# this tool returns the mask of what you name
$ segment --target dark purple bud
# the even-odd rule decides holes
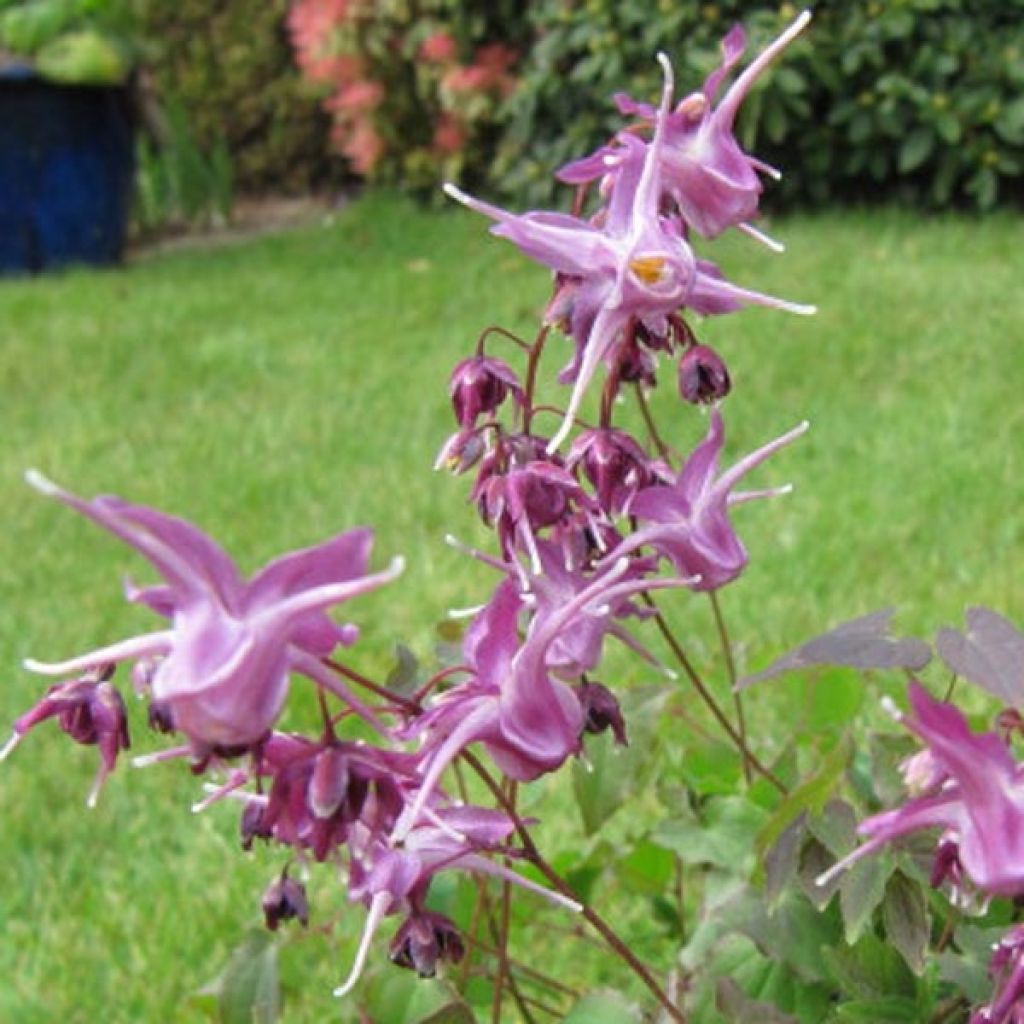
[[[431,977],[435,976],[437,961],[459,963],[464,956],[465,948],[457,928],[451,920],[439,914],[424,911],[419,913],[414,913],[402,924],[391,943],[390,960],[398,966],[414,970],[422,977]]]
[[[148,724],[152,730],[166,734],[175,731],[173,712],[169,702],[153,700],[149,702],[148,713]]]
[[[281,922],[297,918],[304,927],[309,923],[309,909],[305,886],[289,877],[286,870],[268,886],[262,898],[262,905],[267,927],[275,932]]]
[[[264,826],[264,803],[254,800],[246,803],[240,821],[240,837],[243,850],[250,851],[256,838],[269,839],[271,835],[271,831]]]
[[[471,468],[479,461],[486,451],[486,446],[482,437],[478,432],[461,430],[449,437],[438,453],[434,465],[435,470],[445,469],[456,475],[462,474]]]
[[[584,431],[574,441],[567,459],[567,466],[574,470],[578,465],[595,490],[599,505],[610,515],[617,515],[627,511],[631,501],[639,490],[655,482],[649,467],[646,454],[637,442],[625,432],[614,428],[603,428]]]
[[[678,382],[680,395],[685,401],[695,404],[707,404],[725,397],[730,392],[731,382],[725,363],[717,353],[707,346],[698,344],[688,348],[680,360],[678,370]]]
[[[584,715],[584,732],[598,735],[611,727],[616,743],[623,746],[628,745],[625,722],[618,701],[608,688],[597,682],[584,682],[579,687],[577,692]]]
[[[619,356],[618,369],[618,377],[620,382],[627,383],[640,383],[651,389],[656,386],[656,359],[650,350],[640,345],[634,337],[629,337],[623,346]]]
[[[960,887],[963,877],[963,871],[959,856],[959,848],[957,843],[950,839],[943,839],[937,846],[931,873],[930,883],[933,888],[939,888],[948,879],[956,889]]]
[[[652,351],[663,351],[667,353],[672,351],[675,342],[676,332],[672,323],[666,319],[664,323],[657,328],[642,322],[637,323],[634,330],[634,336],[636,341],[645,348]]]
[[[522,390],[514,373],[508,365],[500,360],[480,355],[458,362],[452,373],[450,381],[450,393],[454,412],[459,425],[464,429],[472,428],[481,414],[494,412],[511,392],[521,401]]]

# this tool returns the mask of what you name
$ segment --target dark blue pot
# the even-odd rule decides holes
[[[0,73],[0,273],[36,272],[73,263],[110,264],[122,258],[134,177],[134,119],[131,98],[126,87],[60,85],[44,81],[29,70]]]

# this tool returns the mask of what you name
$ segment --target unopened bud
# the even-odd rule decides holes
[[[696,404],[707,404],[725,397],[731,391],[731,382],[725,363],[712,348],[702,345],[693,345],[686,350],[679,363],[678,374],[678,382],[680,395],[685,401]]]
[[[515,374],[507,364],[500,360],[480,355],[458,362],[452,373],[450,381],[450,394],[456,419],[462,429],[472,428],[481,414],[495,412],[510,392],[518,397],[523,394]]]
[[[305,887],[299,882],[289,877],[285,871],[267,887],[262,899],[262,905],[267,927],[275,932],[281,922],[297,918],[304,927],[308,925],[309,917],[309,910]]]
[[[460,934],[452,921],[442,915],[430,912],[414,913],[402,924],[391,943],[390,960],[398,966],[414,970],[422,977],[431,977],[435,975],[438,961],[457,963],[464,957],[465,949]]]
[[[579,687],[577,692],[584,715],[584,731],[593,734],[599,734],[610,728],[617,744],[624,746],[628,745],[625,723],[618,700],[606,686],[596,682],[584,682]]]

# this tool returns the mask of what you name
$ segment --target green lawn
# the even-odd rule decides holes
[[[18,666],[24,656],[58,659],[151,626],[149,615],[119,599],[122,575],[147,571],[132,554],[67,510],[34,495],[20,479],[30,465],[83,494],[111,492],[187,516],[217,537],[248,571],[278,553],[364,522],[377,528],[376,565],[402,552],[409,566],[401,582],[351,607],[365,634],[352,660],[371,674],[385,673],[399,639],[429,659],[436,623],[449,608],[483,600],[492,578],[442,543],[444,532],[485,540],[465,499],[467,483],[430,472],[434,455],[449,429],[447,372],[490,322],[528,333],[546,296],[546,276],[467,214],[424,212],[391,197],[372,196],[340,213],[333,224],[242,245],[161,256],[115,271],[0,283],[0,377],[5,384],[0,423],[0,497],[7,525],[0,535],[0,656],[8,679],[0,719],[13,721],[44,687]],[[738,455],[808,417],[812,433],[760,471],[758,482],[797,484],[792,497],[738,509],[736,519],[753,559],[746,577],[723,596],[744,666],[755,667],[832,622],[896,603],[910,632],[958,622],[966,603],[988,603],[1020,621],[1024,482],[1024,292],[1020,218],[923,220],[895,212],[851,213],[784,220],[771,226],[790,249],[780,258],[739,239],[712,247],[727,276],[739,283],[820,306],[810,320],[755,309],[708,324],[699,332],[727,357],[736,386],[725,410],[729,453]],[[93,813],[83,807],[95,760],[48,727],[31,736],[0,770],[2,891],[0,905],[0,1019],[22,1024],[204,1020],[189,999],[258,917],[258,897],[281,857],[237,854],[233,808],[189,815],[197,784],[181,766],[119,771]],[[316,930],[286,948],[283,966],[290,1022],[347,1019],[330,995],[349,959],[336,938],[361,927],[361,912],[344,913],[344,896],[323,871],[314,910],[319,924],[342,915],[334,938]],[[800,685],[785,683],[752,699],[752,728],[766,757],[785,745],[784,716],[799,709]],[[653,403],[671,441],[685,449],[703,433],[703,417],[677,400],[668,365]],[[703,661],[712,651],[707,608],[689,595],[676,595],[672,612]],[[559,974],[621,977],[584,945],[552,954]],[[139,751],[158,746],[139,721],[134,735]],[[564,817],[567,804],[556,794],[549,814]],[[291,720],[310,714],[308,693]],[[627,923],[642,943],[643,921]]]

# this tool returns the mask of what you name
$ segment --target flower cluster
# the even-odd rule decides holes
[[[559,175],[580,187],[580,208],[590,181],[598,182],[599,205],[588,217],[542,212],[512,215],[449,188],[449,193],[497,222],[493,230],[554,271],[553,293],[536,340],[530,345],[497,328],[485,331],[476,349],[451,372],[450,394],[456,425],[437,462],[474,476],[470,498],[496,538],[496,553],[470,552],[498,572],[498,581],[463,633],[460,664],[440,670],[411,696],[394,694],[333,655],[358,640],[357,626],[336,624],[327,611],[396,579],[402,560],[370,573],[371,531],[361,528],[275,560],[246,581],[217,543],[186,521],[106,495],[85,501],[32,471],[29,482],[141,553],[162,581],[127,588],[127,597],[164,619],[160,628],[60,662],[26,661],[29,670],[64,679],[16,723],[6,756],[35,725],[53,716],[75,741],[98,745],[102,762],[91,800],[128,741],[125,707],[111,681],[117,667],[129,664],[136,693],[148,701],[150,725],[180,738],[180,745],[135,759],[144,764],[181,757],[209,781],[197,811],[226,799],[240,805],[240,844],[273,843],[305,866],[328,862],[342,867],[350,898],[368,909],[365,931],[343,995],[358,979],[377,927],[387,915],[403,917],[390,948],[392,961],[425,974],[464,953],[457,927],[426,903],[432,878],[451,868],[497,877],[569,907],[579,907],[563,890],[542,888],[509,866],[534,849],[507,789],[493,788],[497,807],[474,806],[448,793],[445,771],[461,757],[478,766],[477,744],[509,781],[528,782],[556,770],[582,751],[585,736],[608,730],[624,745],[629,728],[613,690],[596,680],[607,636],[628,647],[655,671],[667,673],[642,633],[660,590],[716,591],[743,573],[749,557],[732,521],[733,506],[787,489],[739,490],[745,476],[805,431],[806,422],[721,470],[725,431],[720,405],[731,387],[722,357],[698,342],[690,319],[758,304],[807,314],[811,309],[729,284],[715,265],[696,255],[690,241],[735,226],[753,235],[761,165],[741,151],[731,132],[736,109],[757,74],[806,23],[805,14],[740,76],[715,108],[717,91],[743,51],[740,30],[726,36],[722,68],[674,107],[672,67],[663,55],[664,87],[657,110],[620,98],[619,108],[642,121]],[[662,442],[645,402],[661,354],[677,356],[681,398],[709,409],[706,437],[683,459]],[[573,389],[554,435],[541,434],[536,391],[546,339],[556,326],[570,334],[576,352],[560,379]],[[356,73],[315,48],[319,35],[348,5],[296,5],[292,20],[314,74]],[[319,735],[305,736],[278,729],[293,675],[315,685],[324,716]],[[304,889],[285,867],[262,897],[268,927],[311,916]],[[612,419],[617,396],[634,383],[647,433],[639,437]],[[372,83],[352,80],[336,103],[366,115],[383,99]],[[480,59],[479,87],[505,88],[508,56],[493,50]],[[600,363],[609,368],[596,426],[577,418]],[[527,352],[525,374],[484,350],[490,336],[515,341]],[[435,35],[422,43],[424,60],[445,66],[454,58],[448,39]],[[449,69],[445,80],[453,93],[469,86]]]

